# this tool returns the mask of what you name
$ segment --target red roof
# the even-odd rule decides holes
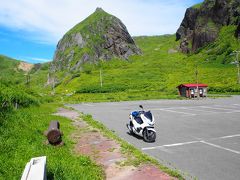
[[[182,84],[177,87],[190,87],[188,88],[194,87],[198,87],[196,86],[201,87],[208,87],[208,85],[206,84]]]

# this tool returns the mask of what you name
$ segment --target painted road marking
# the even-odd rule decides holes
[[[230,110],[231,111],[235,109],[220,108],[216,107],[202,106],[198,106],[202,108],[210,109],[223,110],[229,111]]]
[[[201,109],[189,108],[183,108],[183,109],[195,111],[198,111],[212,113],[217,113],[219,112],[206,110]]]
[[[179,143],[171,144],[159,146],[150,147],[142,148],[142,150],[150,150],[157,149],[165,147],[172,147],[185,145],[189,144],[198,143],[201,141],[189,141],[191,142],[187,142]]]
[[[210,146],[211,146],[224,150],[229,151],[236,154],[240,154],[240,152],[238,151],[223,147],[215,144],[204,141],[200,141],[201,143],[206,144]]]
[[[206,115],[211,114],[228,113],[226,114],[235,113],[240,113],[240,110],[232,109],[221,108],[205,106],[198,106],[194,107],[179,107],[165,108],[161,108],[157,109],[157,108],[151,110],[157,110],[169,112],[176,113],[185,114],[182,116],[190,116],[203,115],[205,114],[198,114],[200,113],[195,114],[193,113],[179,111],[182,109],[183,110],[187,110],[191,112],[192,111],[196,111],[205,112],[206,114]],[[225,111],[220,112],[214,111],[210,111],[215,109],[216,110],[227,110]],[[199,109],[196,109],[197,108]],[[175,111],[176,110],[178,111]]]
[[[195,116],[197,114],[183,112],[176,111],[167,109],[163,108],[165,109],[151,109],[153,110],[157,110],[170,112],[183,114],[191,116]]]
[[[240,137],[240,134],[236,134],[236,135],[222,136],[224,137],[213,138],[210,140],[221,139],[225,139],[229,138]]]
[[[213,105],[216,107],[222,107],[226,108],[224,107],[231,108],[233,110],[239,110],[239,107],[237,107],[234,105]]]
[[[94,105],[90,104],[83,104],[83,105],[91,107],[94,107]]]
[[[173,147],[186,145],[198,143],[201,143],[211,146],[224,150],[229,151],[236,154],[240,154],[240,152],[238,151],[227,148],[226,148],[222,146],[207,142],[206,140],[199,140],[197,141],[193,141],[180,143],[170,144],[158,146],[148,147],[142,148],[143,151],[149,150],[160,149],[166,147]],[[236,134],[236,135],[223,136],[221,137],[208,139],[210,140],[225,139],[229,138],[240,137],[240,134]]]

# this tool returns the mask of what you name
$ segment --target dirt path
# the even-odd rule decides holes
[[[127,158],[122,154],[120,149],[120,145],[113,140],[103,136],[98,130],[92,128],[79,118],[79,113],[75,111],[62,108],[60,108],[56,114],[57,115],[62,116],[68,118],[72,120],[75,127],[77,127],[77,131],[72,135],[73,139],[77,142],[75,148],[75,152],[79,154],[87,155],[98,164],[104,168],[105,174],[107,180],[127,180],[125,179],[134,180],[144,180],[148,179],[155,180],[165,180],[176,179],[161,171],[157,167],[153,165],[142,165],[138,167],[130,166],[124,166],[120,164]]]

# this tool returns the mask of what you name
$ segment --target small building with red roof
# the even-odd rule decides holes
[[[207,91],[208,85],[206,84],[182,84],[178,86],[177,87],[179,91],[179,95],[183,97],[191,98],[202,97],[207,97]]]

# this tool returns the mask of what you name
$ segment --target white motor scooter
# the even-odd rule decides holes
[[[154,128],[154,124],[155,122],[154,117],[150,111],[145,112],[142,105],[138,106],[143,110],[139,111],[134,111],[130,113],[129,117],[130,121],[128,125],[127,123],[127,128],[129,129],[129,133],[132,134],[134,133],[135,134],[142,137],[147,142],[154,142],[156,138],[156,132]]]

